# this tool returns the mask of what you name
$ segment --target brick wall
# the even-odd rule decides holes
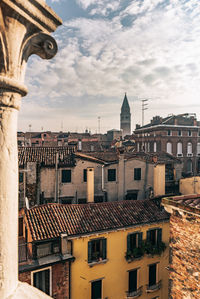
[[[177,299],[188,298],[200,298],[200,288],[199,284],[200,278],[200,252],[199,248],[200,240],[200,218],[193,215],[187,213],[180,215],[178,211],[174,211],[170,219],[170,245],[171,249],[170,268],[171,268],[170,275],[170,298]]]
[[[69,299],[69,263],[67,262],[63,263],[58,263],[52,266],[52,297],[56,299]],[[27,272],[19,273],[19,280],[23,282],[25,282],[31,284],[31,271],[25,271]],[[43,268],[39,269],[42,270],[42,269]]]

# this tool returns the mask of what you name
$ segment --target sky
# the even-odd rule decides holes
[[[28,63],[25,82],[30,92],[22,101],[18,127],[18,131],[39,131],[43,130],[84,132],[87,128],[93,133],[99,132],[98,117],[100,117],[100,132],[104,134],[107,130],[120,128],[120,111],[125,92],[128,98],[131,110],[132,130],[142,122],[141,99],[148,99],[145,112],[144,123],[148,123],[153,116],[158,115],[165,117],[170,114],[194,113],[200,118],[200,0],[46,0],[46,3],[63,19],[63,25],[59,27],[53,35],[58,44],[58,54],[51,60],[42,60],[36,56],[32,56]]]

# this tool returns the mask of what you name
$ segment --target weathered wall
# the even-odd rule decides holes
[[[51,267],[52,275],[52,279],[51,283],[52,287],[52,297],[58,299],[69,299],[69,263],[67,262],[62,262],[64,263],[59,263],[55,264]],[[23,282],[25,282],[31,285],[31,271],[27,271],[25,272],[19,273],[19,280]],[[43,268],[39,269],[42,270],[42,269]]]
[[[198,176],[194,177],[186,178],[180,180],[179,189],[180,193],[184,195],[189,194],[200,194],[200,177]]]
[[[171,215],[170,222],[170,239],[171,254],[170,269],[171,267],[170,276],[171,294],[170,298],[176,299],[189,298],[196,298],[196,299],[200,298],[200,287],[199,283],[200,279],[200,252],[199,248],[200,240],[200,218],[193,215],[187,213],[181,216],[177,211]]]

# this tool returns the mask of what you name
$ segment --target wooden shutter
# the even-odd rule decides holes
[[[142,233],[138,233],[138,247],[141,247],[142,243],[143,233],[141,232]]]
[[[160,228],[158,229],[157,230],[157,244],[160,244],[162,241],[162,229]]]
[[[150,231],[147,231],[147,241],[150,242]]]
[[[107,246],[106,242],[107,240],[106,239],[102,239],[102,258],[103,260],[106,259],[107,255],[107,251],[106,244]]]
[[[92,241],[89,241],[88,244],[88,262],[89,264],[92,260]]]
[[[129,235],[131,234],[127,235],[127,251],[130,251],[131,249],[131,235]]]

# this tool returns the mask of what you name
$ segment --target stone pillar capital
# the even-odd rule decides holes
[[[47,6],[44,0],[1,0],[0,5],[0,87],[1,93],[10,91],[18,93],[22,96],[27,95],[27,90],[24,84],[25,68],[29,57],[33,54],[39,55],[42,59],[52,59],[57,52],[57,45],[55,39],[49,34],[52,32],[62,23],[61,19]],[[12,104],[8,106],[18,108],[18,104]]]

